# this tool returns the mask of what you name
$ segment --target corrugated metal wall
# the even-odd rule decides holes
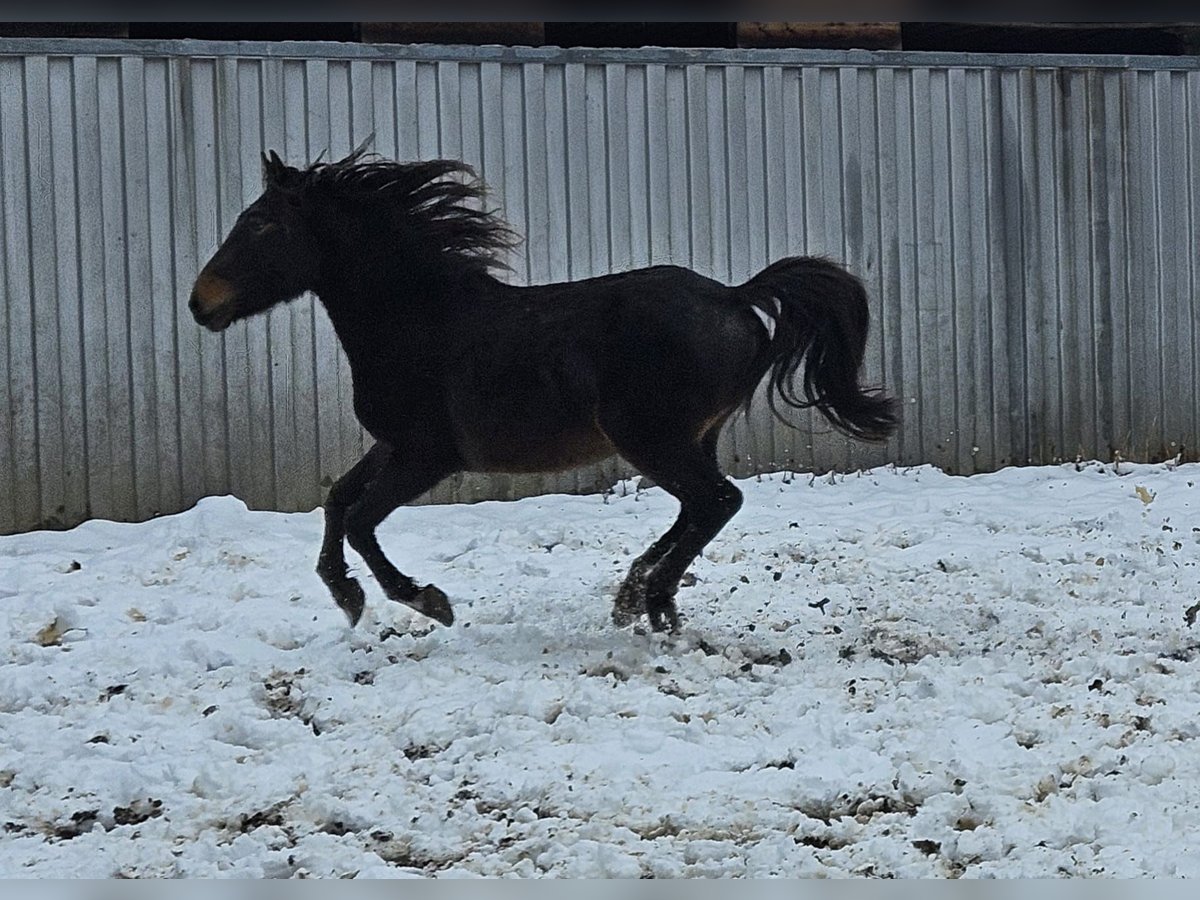
[[[774,425],[763,404],[728,430],[722,452],[732,472],[932,462],[960,473],[1078,456],[1144,458],[1197,447],[1196,257],[1200,195],[1200,73],[1194,60],[995,58],[918,54],[762,51],[573,51],[470,48],[33,41],[0,41],[0,378],[9,386],[0,413],[0,533],[101,517],[131,519],[180,510],[207,494],[232,492],[258,508],[308,509],[365,448],[352,413],[349,372],[322,310],[306,299],[214,336],[194,326],[183,304],[195,274],[243,207],[260,192],[259,151],[272,147],[293,164],[341,156],[372,133],[376,152],[395,158],[459,157],[477,166],[525,243],[513,257],[516,282],[546,282],[671,261],[735,283],[786,253],[828,254],[848,262],[870,287],[875,322],[867,374],[904,399],[906,425],[888,447],[853,445],[804,415],[796,432]],[[431,495],[442,500],[595,489],[627,471],[616,464],[558,476],[452,479]]]

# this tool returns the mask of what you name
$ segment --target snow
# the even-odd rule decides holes
[[[234,498],[208,498],[186,513],[136,525],[94,521],[71,530],[0,537],[0,877],[410,876],[1198,876],[1195,811],[1200,805],[1200,634],[1184,617],[1200,597],[1200,465],[1086,464],[952,477],[930,467],[744,480],[745,506],[694,565],[695,584],[679,592],[684,630],[671,637],[611,625],[611,597],[630,560],[670,524],[676,504],[660,490],[625,484],[609,496],[549,496],[508,503],[401,508],[383,525],[380,541],[402,569],[450,594],[458,621],[447,629],[386,600],[370,578],[364,622],[351,631],[313,572],[322,515],[252,512]]]

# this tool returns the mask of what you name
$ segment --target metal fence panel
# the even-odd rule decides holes
[[[722,461],[733,473],[932,462],[959,473],[1081,457],[1159,458],[1197,447],[1197,243],[1200,202],[1200,63],[1188,59],[776,51],[590,50],[0,39],[0,378],[0,532],[72,524],[90,516],[133,520],[184,509],[206,494],[235,493],[257,508],[310,509],[370,442],[352,415],[350,371],[323,310],[308,297],[213,336],[192,324],[183,301],[199,266],[260,187],[259,151],[272,147],[293,164],[339,157],[372,135],[374,150],[397,159],[456,157],[476,166],[525,243],[511,255],[515,282],[540,283],[659,263],[683,264],[724,281],[741,282],[783,254],[826,254],[845,261],[868,285],[874,319],[865,371],[903,401],[905,425],[888,445],[873,448],[845,440],[808,414],[782,428],[761,402],[732,422],[721,444]],[[445,501],[599,489],[631,471],[618,460],[550,476],[456,476],[424,498]]]

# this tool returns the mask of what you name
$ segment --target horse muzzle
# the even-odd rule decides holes
[[[230,283],[217,276],[202,272],[196,282],[188,302],[188,306],[196,322],[214,332],[224,331],[235,318],[236,310],[234,303],[235,291]]]

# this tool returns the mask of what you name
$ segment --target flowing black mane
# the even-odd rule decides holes
[[[470,270],[482,272],[511,268],[499,255],[519,244],[520,238],[495,211],[482,208],[488,190],[471,166],[461,161],[441,159],[402,163],[379,159],[366,159],[365,151],[359,150],[336,162],[315,163],[298,173],[303,187],[327,194],[360,197],[367,202],[380,202],[407,220],[412,232]]]

